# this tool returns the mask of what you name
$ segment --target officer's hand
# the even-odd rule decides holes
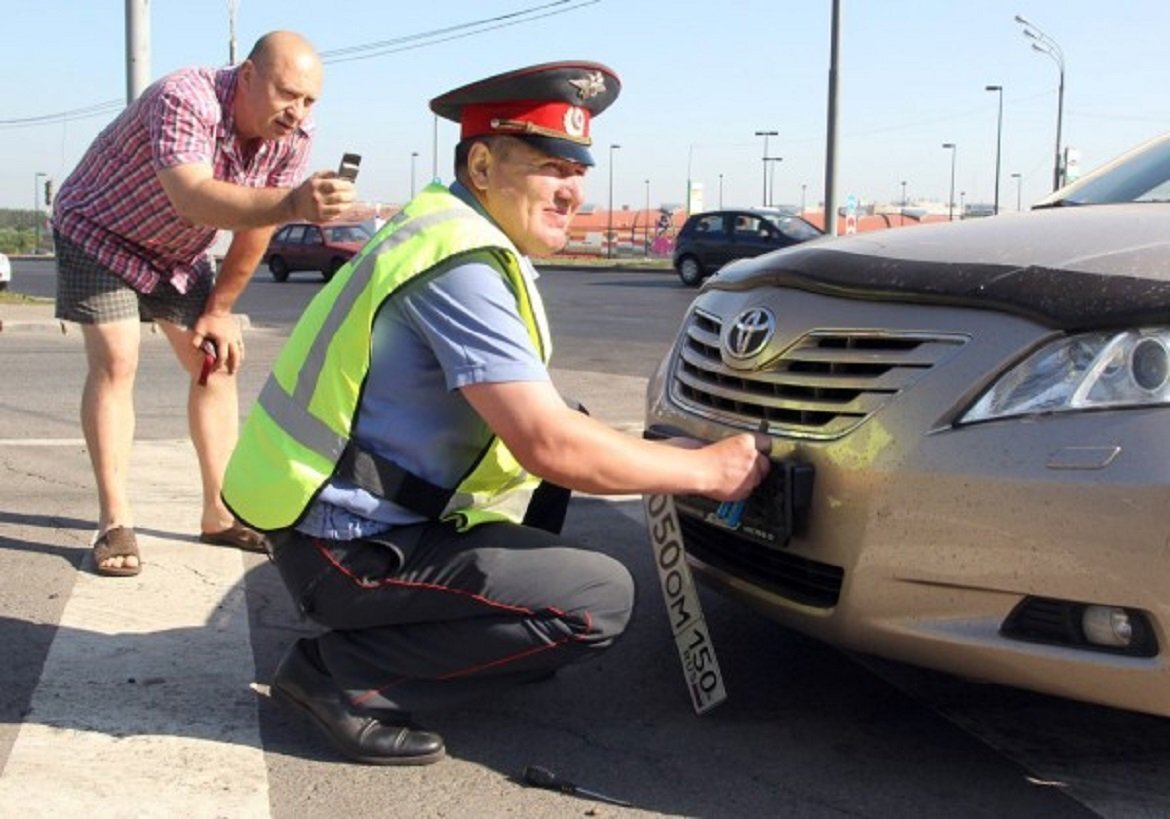
[[[313,222],[326,222],[339,216],[349,209],[356,201],[356,188],[354,182],[339,176],[334,171],[320,171],[309,177],[291,193],[295,219]]]
[[[766,454],[770,450],[770,438],[760,433],[741,433],[704,447],[697,453],[708,459],[712,484],[710,489],[701,493],[717,500],[737,501],[746,498],[768,473],[771,464]]]

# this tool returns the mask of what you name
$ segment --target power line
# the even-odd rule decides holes
[[[362,60],[465,38],[495,30],[562,14],[601,2],[601,0],[555,0],[508,13],[469,22],[387,40],[329,50],[321,52],[322,62],[331,64]],[[120,110],[124,104],[122,100],[111,100],[89,106],[55,113],[15,119],[0,119],[0,130],[38,126],[109,114]]]
[[[500,22],[493,25],[483,25],[475,30],[460,34],[454,34],[450,36],[425,39],[423,35],[419,35],[420,42],[408,42],[394,47],[390,47],[373,53],[337,59],[327,59],[323,58],[323,62],[330,64],[355,61],[434,45],[473,36],[487,32],[516,25],[538,19],[559,15],[588,5],[594,5],[602,0],[586,0],[571,8],[562,9],[529,16],[525,19]],[[559,0],[560,3],[568,0]]]
[[[108,114],[121,109],[124,104],[122,100],[109,100],[104,102],[81,108],[73,109],[61,112],[22,118],[0,120],[0,129],[19,128],[67,121]]]
[[[572,11],[583,6],[595,4],[601,0],[555,0],[551,2],[500,15],[382,41],[330,50],[321,52],[323,62],[330,63],[363,59],[432,44],[475,35],[499,28]],[[548,11],[553,8],[566,5],[571,7]],[[455,32],[465,32],[459,35],[449,36]]]

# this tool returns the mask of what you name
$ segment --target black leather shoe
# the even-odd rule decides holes
[[[337,688],[328,674],[318,668],[308,656],[305,640],[299,640],[287,653],[276,670],[271,688],[273,696],[309,716],[327,735],[339,751],[350,758],[364,763],[384,765],[421,765],[436,762],[445,756],[443,739],[437,734],[420,729],[404,716],[380,712],[376,716],[355,710],[342,691]]]

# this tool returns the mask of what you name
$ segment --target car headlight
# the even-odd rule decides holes
[[[1170,403],[1170,328],[1148,328],[1136,330],[1091,332],[1059,339],[1046,345],[1003,374],[960,419],[960,424],[1018,415],[1081,410],[1099,408],[1162,405]]]

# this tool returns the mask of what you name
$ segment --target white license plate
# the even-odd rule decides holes
[[[682,666],[685,680],[696,713],[701,714],[724,701],[727,697],[713,644],[686,559],[678,518],[672,497],[667,495],[646,495],[644,503],[652,549],[671,627]]]

